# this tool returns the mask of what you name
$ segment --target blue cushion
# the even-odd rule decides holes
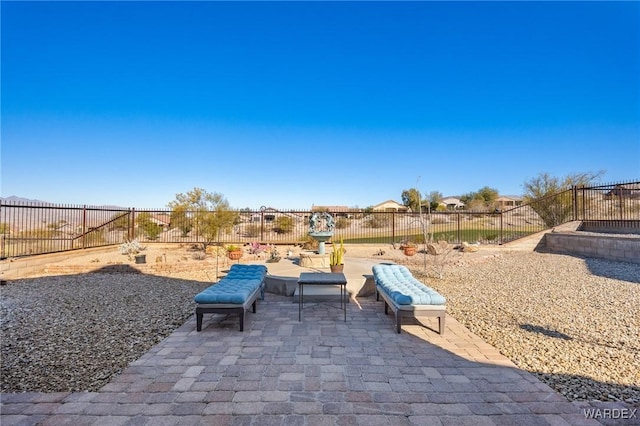
[[[379,264],[372,267],[375,283],[383,288],[388,295],[399,305],[443,305],[447,302],[444,297],[415,278],[406,266],[391,264]]]
[[[224,279],[258,279],[262,280],[266,277],[267,270],[266,266],[262,265],[233,264]]]
[[[194,299],[196,303],[205,304],[243,304],[256,289],[261,286],[267,272],[267,268],[263,265],[246,265],[234,264],[227,275],[216,284],[212,285],[195,296]]]
[[[209,287],[198,294],[194,298],[195,302],[203,304],[219,304],[223,303],[238,304],[244,303],[249,297],[260,285],[262,281],[255,279],[238,279],[228,280],[225,278],[218,283]]]

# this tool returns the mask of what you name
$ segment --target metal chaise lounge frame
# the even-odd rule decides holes
[[[402,317],[410,317],[414,318],[425,317],[437,317],[439,322],[438,331],[440,335],[444,334],[446,311],[446,299],[438,293],[414,277],[406,266],[393,264],[379,264],[372,267],[373,274],[376,285],[376,300],[380,301],[380,295],[383,299],[385,306],[385,315],[388,314],[388,308],[392,309],[395,315],[396,329],[397,333],[401,334]]]
[[[251,307],[253,313],[256,313],[256,303],[258,298],[264,301],[265,278],[267,274],[267,268],[263,265],[253,265],[233,264],[227,275],[217,283],[209,287],[194,297],[196,304],[196,328],[198,332],[202,330],[203,314],[208,313],[233,314],[239,314],[239,330],[243,332],[246,311]]]

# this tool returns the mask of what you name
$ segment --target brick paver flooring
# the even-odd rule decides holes
[[[394,332],[393,317],[384,315],[383,304],[370,297],[349,304],[346,324],[336,306],[326,303],[306,305],[302,323],[298,321],[298,306],[286,297],[267,294],[265,301],[259,301],[257,314],[248,313],[244,332],[238,332],[238,316],[205,315],[202,332],[196,332],[193,318],[135,362],[98,392],[45,394],[41,393],[2,394],[1,425],[367,425],[559,425],[639,424],[637,412],[633,418],[608,419],[601,416],[623,413],[603,410],[623,409],[614,404],[571,403],[530,374],[520,370],[498,352],[449,316],[444,336],[436,334],[436,319],[422,324],[408,320],[400,336]],[[584,416],[587,408],[591,413],[600,414],[600,422]]]

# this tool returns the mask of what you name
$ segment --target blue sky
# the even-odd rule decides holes
[[[524,182],[543,172],[560,177],[577,172],[606,170],[603,183],[640,179],[640,2],[143,2],[1,2],[1,138],[1,194],[61,203],[159,208],[195,187],[223,194],[233,207],[310,208],[312,204],[367,207],[389,199],[400,201],[403,189],[459,195],[488,186],[508,195],[522,194]]]

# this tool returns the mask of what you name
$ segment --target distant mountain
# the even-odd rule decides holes
[[[10,203],[25,203],[36,204],[51,205],[54,203],[51,203],[39,200],[33,199],[29,199],[21,197],[13,196],[9,196],[11,197],[0,197],[0,201]]]
[[[87,205],[88,210],[79,205],[61,204],[15,196],[0,197],[2,208],[0,212],[0,223],[8,223],[13,232],[33,231],[39,229],[49,230],[54,229],[62,232],[66,235],[76,235],[83,226],[91,228],[100,226],[112,219],[114,215],[120,212],[125,212],[129,209],[115,206],[97,206]]]
[[[49,206],[68,206],[72,207],[76,205],[64,203],[54,203],[35,199],[31,199],[15,196],[11,196],[9,197],[0,197],[1,203],[25,205],[24,204],[34,205]],[[113,209],[118,210],[127,209],[130,207],[124,207],[112,205],[86,205],[89,207],[98,207],[106,209]],[[81,207],[81,205],[77,205],[77,207]]]

